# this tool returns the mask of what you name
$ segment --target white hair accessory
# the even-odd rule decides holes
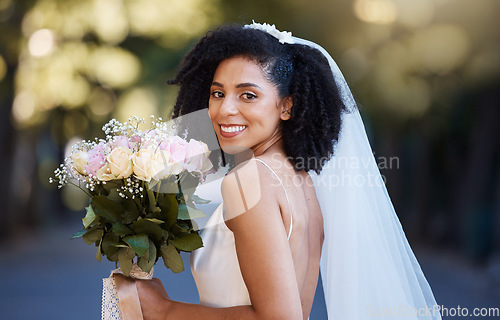
[[[296,42],[293,40],[292,33],[290,32],[284,31],[280,31],[276,28],[274,24],[272,25],[265,23],[264,24],[256,23],[253,19],[251,24],[243,26],[246,28],[250,28],[263,31],[269,34],[278,39],[280,43],[285,44],[285,43],[289,44],[293,44]]]

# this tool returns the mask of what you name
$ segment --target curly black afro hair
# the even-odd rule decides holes
[[[245,56],[259,64],[267,76],[268,80],[275,85],[281,98],[292,95],[293,106],[290,119],[283,122],[282,133],[286,155],[297,171],[302,170],[320,172],[324,164],[333,154],[334,144],[338,139],[341,123],[341,114],[346,108],[341,99],[327,60],[321,52],[308,46],[297,44],[282,44],[274,37],[263,31],[235,25],[221,27],[207,33],[185,57],[175,78],[167,83],[181,86],[173,112],[173,118],[207,108],[210,95],[210,88],[216,69],[222,60],[236,56]]]

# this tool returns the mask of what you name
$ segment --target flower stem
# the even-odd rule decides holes
[[[156,207],[156,200],[153,191],[151,189],[147,188],[147,192],[149,201],[149,207],[151,212],[153,212]]]
[[[156,200],[155,203],[157,202],[159,197],[161,185],[161,180],[159,180],[157,184],[158,188],[157,190],[157,194],[155,200]]]
[[[70,181],[68,181],[68,183],[80,189],[81,190],[90,197],[92,197],[90,193],[89,193],[78,184],[77,186],[75,183],[74,183]]]

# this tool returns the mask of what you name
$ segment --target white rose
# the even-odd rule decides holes
[[[133,165],[131,159],[132,152],[129,148],[123,147],[117,147],[111,151],[111,152],[107,157],[108,162],[111,173],[118,179],[127,178],[133,173]]]
[[[88,156],[87,152],[81,151],[78,152],[73,154],[71,157],[73,161],[73,166],[76,170],[79,173],[83,175],[87,175],[85,168],[85,166],[89,164],[88,160]]]
[[[149,148],[143,148],[134,154],[132,158],[133,166],[133,171],[137,178],[148,182],[151,180],[153,173],[153,161],[155,157],[155,154],[153,150]]]

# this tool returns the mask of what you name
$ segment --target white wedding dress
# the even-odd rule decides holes
[[[342,126],[333,157],[327,161],[320,174],[310,173],[323,216],[325,238],[323,246],[320,267],[326,305],[329,320],[409,319],[441,320],[441,314],[431,289],[407,240],[391,201],[376,162],[356,103],[344,78],[334,60],[325,50],[315,43],[277,31],[274,26],[254,24],[245,27],[258,29],[271,34],[283,43],[304,45],[317,49],[327,58],[342,100],[348,111],[342,114]],[[215,212],[202,232],[204,247],[193,252],[191,262],[192,272],[198,288],[201,304],[216,307],[225,307],[250,304],[249,295],[241,274],[236,253],[233,234],[224,223],[222,205]]]
[[[235,241],[233,233],[226,225],[224,221],[223,210],[223,204],[221,204],[212,215],[204,229],[201,232],[204,246],[194,251],[191,256],[191,269],[199,292],[200,304],[213,307],[228,307],[242,305],[251,305],[249,294],[241,273],[235,246]],[[283,186],[282,182],[276,173],[263,161],[259,159],[252,158],[261,163],[270,170]],[[293,228],[293,217],[288,234],[288,239],[290,238]],[[288,196],[284,188],[286,198],[289,206]]]

